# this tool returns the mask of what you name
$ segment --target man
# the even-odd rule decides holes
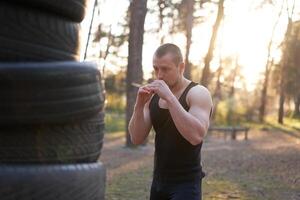
[[[129,130],[133,144],[142,144],[148,135],[152,126],[156,132],[155,139],[155,154],[153,179],[150,196],[150,200],[197,200],[201,199],[201,180],[204,176],[201,165],[201,150],[203,139],[207,131],[209,124],[209,120],[212,108],[212,101],[210,93],[206,88],[186,79],[183,75],[185,67],[180,49],[174,44],[167,43],[159,47],[156,51],[153,58],[153,65],[157,79],[151,83],[139,88],[133,114],[129,124]]]

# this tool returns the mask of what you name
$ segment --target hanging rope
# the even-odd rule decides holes
[[[89,43],[91,32],[92,27],[95,13],[95,8],[96,8],[98,4],[98,0],[95,0],[94,3],[92,14],[92,17],[89,28],[88,36],[86,44],[84,56],[84,60],[86,59],[88,46],[89,46]]]

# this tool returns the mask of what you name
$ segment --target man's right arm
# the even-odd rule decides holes
[[[142,144],[149,134],[149,133],[151,129],[152,125],[150,117],[150,113],[149,108],[150,99],[149,99],[146,104],[142,105],[137,103],[134,108],[134,110],[133,114],[129,123],[129,131],[131,138],[132,143],[136,145]]]

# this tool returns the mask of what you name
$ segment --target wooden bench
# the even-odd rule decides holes
[[[244,134],[244,140],[248,140],[248,134],[249,128],[247,127],[209,127],[208,132],[212,132],[215,131],[219,132],[223,132],[224,134],[225,140],[226,138],[226,133],[227,133],[231,134],[231,138],[232,140],[236,140],[236,136],[238,132],[243,132]]]

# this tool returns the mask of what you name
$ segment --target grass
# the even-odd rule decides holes
[[[275,200],[284,199],[282,195],[293,190],[293,188],[280,182],[280,180],[275,178],[267,169],[258,169],[251,172],[242,172],[242,170],[234,174],[219,174],[209,175],[203,179],[202,185],[203,197],[204,200],[217,200],[228,199],[251,200]],[[144,200],[149,199],[150,188],[152,177],[153,164],[145,164],[145,165],[133,171],[128,172],[115,176],[107,183],[106,190],[106,200]],[[300,138],[300,119],[290,118],[284,118],[284,125],[278,124],[275,116],[267,116],[265,123],[257,123],[249,122],[241,124],[259,130],[267,130],[271,131],[275,130],[279,130],[288,134],[292,134],[295,136]],[[105,118],[107,137],[108,140],[113,140],[124,136],[125,126],[125,114],[122,112],[106,112]]]
[[[267,117],[266,122],[272,126],[279,129],[289,131],[293,131],[300,130],[300,119],[292,118],[287,118],[287,117],[283,119],[284,124],[279,124],[277,121],[276,117],[270,116],[271,117]]]
[[[203,199],[206,200],[230,200],[234,199],[245,200],[270,200],[291,199],[291,194],[295,194],[298,189],[299,191],[299,186],[294,185],[294,186],[281,181],[280,176],[280,171],[273,171],[268,167],[255,164],[256,167],[248,169],[247,164],[236,167],[235,166],[234,158],[229,166],[215,166],[215,162],[209,162],[212,158],[210,157],[206,164],[206,169],[214,170],[214,173],[208,172],[202,183]],[[149,199],[150,188],[152,177],[153,164],[151,159],[151,162],[146,162],[133,171],[129,171],[113,176],[111,180],[107,182],[106,191],[106,200],[145,200]],[[116,139],[124,136],[124,132],[116,132],[107,135],[108,139]],[[223,167],[228,168],[224,171],[218,169]],[[260,151],[256,153],[260,155]]]
[[[111,183],[107,183],[106,190],[106,200],[144,200],[149,199],[149,194],[151,181],[152,171],[152,166],[146,166],[144,167],[139,169],[132,172],[130,172],[114,177],[114,178]]]
[[[264,130],[279,130],[285,132],[296,132],[300,131],[300,119],[284,117],[286,118],[283,119],[284,123],[285,124],[280,124],[277,122],[277,118],[274,116],[267,116],[264,123],[253,122],[249,122],[243,123],[243,125],[248,126],[255,129]]]
[[[204,178],[202,183],[203,199],[206,200],[234,199],[245,200],[264,200],[269,199],[276,200],[276,194],[268,193],[270,194],[262,194],[261,190],[268,191],[277,191],[279,185],[275,182],[271,183],[267,181],[258,180],[232,179],[232,177],[227,177],[225,175],[221,176],[212,176]],[[152,176],[152,166],[145,166],[135,171],[115,177],[111,182],[107,184],[106,193],[106,200],[145,200],[149,199],[150,188]],[[254,173],[253,176],[259,176]]]
[[[203,199],[209,200],[226,199],[233,199],[248,200],[252,199],[254,200],[254,198],[248,197],[247,193],[242,189],[240,185],[234,182],[228,180],[223,177],[215,178],[217,177],[209,177],[211,178],[203,179],[203,189],[202,187],[203,193]]]
[[[236,176],[225,175],[211,176],[204,178],[202,183],[203,199],[206,200],[237,199],[242,200],[278,200],[280,199],[278,194],[289,190],[288,186],[283,185],[279,182],[269,179],[270,175],[266,172],[253,172],[251,177],[242,175]],[[111,182],[107,184],[106,193],[106,200],[145,200],[149,199],[150,188],[152,176],[152,166],[144,166],[135,171],[115,177]],[[253,179],[252,177],[262,177]]]

